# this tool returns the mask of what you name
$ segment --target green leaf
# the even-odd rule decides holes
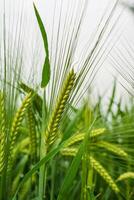
[[[68,170],[62,185],[58,196],[58,200],[60,200],[64,199],[64,198],[68,193],[69,189],[72,184],[77,172],[78,171],[81,160],[83,153],[83,142],[80,146],[80,147],[75,157],[72,162],[72,163]]]
[[[36,172],[42,165],[46,163],[54,157],[63,147],[65,143],[64,141],[62,144],[55,149],[50,152],[36,164],[35,165],[30,171],[26,173],[23,179],[20,183],[12,199],[12,200],[16,200],[17,195],[20,189],[29,178],[35,173],[36,173]]]
[[[42,87],[46,87],[50,79],[50,66],[49,59],[46,55],[44,66],[43,65],[42,78],[41,87],[44,88]]]
[[[46,31],[40,16],[38,11],[35,5],[36,4],[32,4],[34,5],[34,9],[35,13],[38,23],[40,29],[44,44],[44,46],[46,54],[45,60],[42,73],[42,77],[41,86],[42,88],[46,87],[50,79],[50,67],[49,54],[48,43]]]

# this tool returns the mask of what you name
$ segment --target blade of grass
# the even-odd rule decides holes
[[[53,150],[51,151],[43,158],[36,164],[34,166],[30,171],[26,173],[23,179],[20,183],[12,199],[13,200],[15,200],[20,189],[27,180],[35,173],[36,173],[37,170],[43,165],[53,158],[61,149],[65,144],[65,142],[62,143],[62,144]]]
[[[69,168],[64,180],[59,193],[57,200],[61,200],[64,199],[65,195],[68,194],[69,187],[70,187],[73,182],[74,179],[78,170],[81,160],[83,153],[83,142],[80,146],[80,147],[75,157],[72,162],[71,166]]]
[[[37,9],[35,5],[36,4],[33,4],[35,13],[38,23],[40,29],[44,44],[45,52],[46,52],[46,56],[43,68],[42,75],[42,79],[41,86],[42,88],[46,87],[46,86],[48,83],[50,79],[50,69],[49,54],[48,43],[47,34],[41,18]]]

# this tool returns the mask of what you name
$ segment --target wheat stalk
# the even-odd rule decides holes
[[[117,193],[121,192],[120,191],[114,180],[112,178],[103,166],[91,156],[89,156],[90,163],[93,168],[97,171],[104,180],[108,183],[112,190],[116,192]]]
[[[57,102],[55,108],[53,112],[50,120],[48,124],[48,126],[45,133],[45,143],[47,147],[47,148],[51,147],[54,142],[55,142],[58,137],[57,132],[58,134],[58,130],[63,113],[65,109],[65,107],[69,98],[69,96],[73,88],[76,74],[75,75],[73,68],[68,75],[66,80],[65,81],[65,82],[57,100]]]
[[[5,153],[6,137],[6,130],[5,115],[5,100],[4,96],[0,91],[0,174],[1,174],[4,168],[5,164]]]

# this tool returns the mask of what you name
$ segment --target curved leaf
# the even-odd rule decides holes
[[[47,86],[48,83],[50,79],[50,68],[49,53],[48,45],[47,34],[41,18],[37,9],[35,5],[36,4],[32,4],[34,5],[34,9],[35,13],[38,23],[40,29],[44,44],[44,46],[46,54],[45,60],[42,73],[42,79],[41,86],[42,88]]]

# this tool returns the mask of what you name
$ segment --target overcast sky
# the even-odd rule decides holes
[[[25,54],[25,63],[26,67],[24,70],[24,75],[28,74],[30,70],[30,67],[34,68],[35,73],[40,74],[36,64],[40,65],[43,61],[42,57],[43,53],[43,47],[41,42],[41,38],[40,34],[34,14],[33,5],[33,0],[5,0],[5,10],[6,28],[12,40],[15,40],[16,34],[16,27],[20,27],[18,26],[21,25],[21,36],[24,44]],[[113,1],[109,0],[89,0],[89,5],[87,9],[87,15],[82,27],[82,33],[80,39],[80,46],[79,44],[80,49],[85,45],[89,38],[95,31],[98,24],[107,7],[107,5],[111,5]],[[134,27],[134,17],[132,13],[127,9],[124,10],[122,14],[121,18],[114,33],[114,38],[118,38],[112,43],[116,42],[115,49],[122,48],[122,44],[123,38],[127,38],[132,44],[133,40],[134,31],[132,27]],[[113,70],[110,59],[105,62],[95,79],[93,86],[95,92],[102,94],[106,91],[106,98],[108,98],[108,91],[110,92],[109,88],[111,88],[111,81],[113,80],[113,76],[118,76],[118,73]],[[46,28],[48,35],[49,45],[51,41],[52,27],[52,23],[54,12],[55,0],[34,0],[35,3],[41,15]],[[63,10],[66,15],[67,9],[67,5],[69,1],[73,4],[79,0],[65,0],[63,4]],[[0,15],[2,15],[0,18],[2,24],[2,18],[4,10],[4,0],[0,0]],[[119,93],[126,96],[126,92],[119,84]],[[119,6],[117,10],[117,16],[122,11],[123,6]],[[113,47],[112,56],[116,56],[116,52]],[[58,22],[58,18],[55,17],[55,22],[59,23]],[[58,13],[58,3],[57,5],[57,15]],[[31,58],[35,58],[33,63]],[[133,1],[129,1],[129,3],[133,3]],[[2,37],[2,33],[0,33],[1,39]],[[23,16],[21,23],[21,16]],[[117,36],[121,34],[121,37]],[[2,28],[0,31],[2,32]]]

